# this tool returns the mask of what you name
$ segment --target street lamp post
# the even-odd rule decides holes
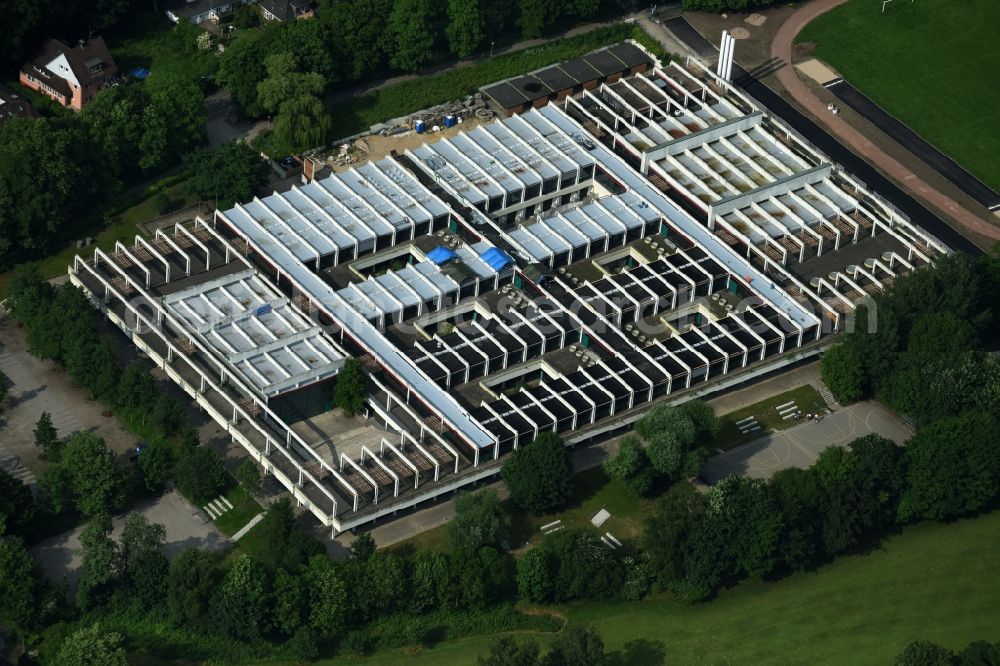
[[[490,57],[493,58],[494,48],[495,41],[491,41]]]

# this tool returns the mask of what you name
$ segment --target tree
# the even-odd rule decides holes
[[[328,20],[337,36],[333,41],[342,45],[342,57],[346,65],[345,75],[352,80],[361,80],[369,76],[384,64],[388,53],[394,46],[394,37],[386,27],[386,17],[390,15],[394,6],[392,0],[370,0],[366,2],[334,2],[318,12],[320,20]]]
[[[292,636],[304,624],[308,608],[308,598],[303,579],[299,576],[280,568],[276,573],[274,585],[274,610],[273,617],[276,628],[287,636]]]
[[[48,456],[59,440],[57,431],[53,424],[49,413],[43,411],[37,422],[33,432],[35,446],[42,450]]]
[[[247,640],[254,639],[267,631],[270,627],[268,576],[266,571],[255,561],[244,554],[231,563],[211,602],[210,613],[213,624],[218,630],[236,638]]]
[[[555,574],[556,564],[550,552],[540,548],[535,548],[530,550],[517,560],[517,586],[519,598],[528,602],[541,604],[551,602],[554,597]]]
[[[70,635],[63,643],[52,662],[56,666],[127,666],[128,662],[123,645],[123,639],[121,635],[115,632],[103,632],[99,624],[95,623]]]
[[[415,613],[424,613],[440,607],[444,607],[449,597],[451,583],[449,564],[447,556],[437,552],[425,550],[419,550],[411,561],[411,611]]]
[[[483,40],[485,25],[480,0],[449,0],[447,5],[448,13],[448,24],[446,28],[446,33],[452,53],[461,59],[468,58],[479,46]]]
[[[334,405],[344,411],[347,416],[353,416],[363,411],[368,392],[366,375],[363,366],[357,358],[347,358],[337,375],[333,398]]]
[[[645,439],[650,440],[655,436],[667,434],[675,438],[685,450],[694,442],[696,432],[694,423],[685,409],[662,404],[654,406],[635,423],[635,432]]]
[[[154,442],[147,445],[140,451],[137,464],[147,490],[154,492],[161,490],[172,475],[174,462],[173,452],[168,445],[158,442]]]
[[[132,582],[141,574],[143,567],[149,563],[151,554],[160,554],[166,540],[165,527],[157,523],[151,523],[144,515],[134,512],[127,515],[119,541],[115,566],[115,570],[118,576],[125,581]]]
[[[185,156],[184,162],[190,174],[188,188],[203,199],[215,201],[217,207],[223,209],[229,208],[236,202],[250,200],[267,181],[270,170],[267,163],[258,153],[245,143],[239,142],[227,142],[215,147],[199,149]]]
[[[502,541],[508,538],[510,526],[510,518],[504,510],[495,490],[484,490],[474,494],[462,492],[456,494],[454,501],[455,507],[453,516],[448,526],[448,536],[453,549],[460,552],[473,552],[484,546],[498,547]]]
[[[510,491],[511,500],[520,507],[535,514],[540,514],[562,506],[569,500],[573,493],[572,472],[568,453],[562,439],[552,432],[539,433],[534,441],[515,450],[503,465],[501,475]]]
[[[820,536],[823,520],[822,508],[823,504],[823,490],[819,483],[818,475],[809,470],[791,468],[775,472],[767,486],[784,518],[783,529],[778,548],[778,556],[782,565],[793,570],[803,569],[815,563],[820,551]]]
[[[867,393],[865,374],[865,370],[861,356],[853,343],[846,341],[833,346],[824,353],[821,359],[821,373],[824,382],[840,402],[847,403],[862,399]]]
[[[655,480],[655,472],[639,440],[635,437],[630,435],[620,441],[618,451],[614,458],[608,459],[604,464],[604,470],[612,477],[620,480],[634,493],[641,496],[649,494],[653,488]]]
[[[676,589],[678,585],[686,576],[686,556],[690,539],[707,508],[707,500],[688,483],[676,484],[659,502],[654,513],[646,519],[642,539],[643,547],[649,558],[651,568],[661,588],[666,589]]]
[[[513,637],[503,636],[496,639],[492,642],[488,653],[477,658],[477,666],[534,666],[539,663],[539,647],[536,641],[529,639],[521,643],[517,642]]]
[[[678,438],[674,431],[666,430],[655,434],[650,438],[647,453],[650,462],[654,469],[666,479],[668,483],[672,483],[679,479],[683,470],[686,456],[686,447]]]
[[[347,583],[342,573],[342,569],[334,565],[324,552],[314,556],[310,559],[303,575],[308,596],[308,624],[323,636],[336,636],[347,623],[349,603]]]
[[[552,27],[559,14],[561,4],[556,0],[517,0],[518,14],[518,21],[524,39],[533,39],[541,37]]]
[[[702,400],[692,400],[682,404],[680,408],[688,417],[694,427],[694,442],[699,442],[704,446],[709,444],[718,434],[721,427],[721,422],[712,407]]]
[[[188,548],[175,555],[170,562],[166,583],[166,598],[168,615],[173,623],[180,625],[192,625],[198,623],[205,615],[218,580],[218,570],[211,554],[195,548]]]
[[[303,532],[296,520],[294,510],[289,499],[285,497],[271,504],[264,517],[254,529],[259,544],[253,556],[271,570],[281,567],[290,570],[296,570],[299,566],[304,564],[314,555],[326,552],[321,543]]]
[[[218,83],[230,91],[233,101],[237,103],[246,117],[255,118],[264,114],[257,98],[257,85],[267,77],[264,62],[264,42],[258,34],[249,32],[229,45],[219,59],[219,65],[215,75]]]
[[[38,621],[36,605],[36,582],[32,571],[33,561],[19,536],[0,536],[0,623],[8,624],[20,632],[25,632],[36,626]]]
[[[180,492],[191,500],[200,505],[209,501],[221,493],[228,484],[228,475],[220,458],[215,452],[208,448],[200,446],[184,452],[176,463],[174,470],[175,483]]]
[[[924,640],[918,640],[909,643],[894,661],[895,666],[951,666],[955,661],[955,654],[950,650],[932,642]]]
[[[393,37],[395,49],[390,51],[390,64],[397,69],[410,72],[416,72],[432,58],[436,30],[435,25],[438,19],[436,3],[431,0],[395,0],[388,22],[388,30]]]
[[[117,400],[118,405],[127,409],[142,409],[146,412],[155,401],[157,394],[155,383],[151,375],[139,361],[133,360],[122,370]]]
[[[604,666],[606,658],[603,641],[598,630],[592,627],[573,624],[569,624],[562,630],[552,646],[552,650],[542,662],[547,666]]]
[[[46,251],[66,226],[92,210],[114,187],[100,149],[94,143],[83,124],[75,117],[61,118],[14,118],[0,125],[0,265],[9,266],[16,260],[29,259]],[[24,162],[23,155],[34,155],[29,164]]]
[[[236,471],[235,476],[241,488],[248,494],[252,496],[256,494],[260,489],[261,483],[261,477],[256,464],[253,460],[248,458],[241,463]]]
[[[996,445],[995,439],[999,424],[993,415],[976,412],[969,412],[956,417],[945,419],[924,427],[908,442],[905,453],[909,466],[907,485],[900,500],[899,515],[901,520],[910,521],[918,519],[943,520],[954,518],[981,509],[996,497],[1000,486],[1000,449]]]
[[[593,532],[579,529],[567,529],[545,536],[541,545],[549,554],[556,567],[553,587],[554,601],[561,602],[576,600],[613,599],[619,596],[622,589],[624,573],[622,564],[617,555],[608,549]]]
[[[117,467],[115,454],[109,449],[102,438],[90,432],[82,432],[75,435],[64,444],[57,462],[50,463],[43,474],[42,485],[49,491],[58,511],[67,498],[79,512],[89,517],[118,510],[123,506],[126,498],[123,473]]]
[[[324,91],[324,77],[312,72],[300,72],[298,60],[292,52],[272,54],[265,59],[266,78],[257,86],[258,102],[265,111],[272,113],[279,111],[282,105],[289,100],[306,95],[318,97]]]
[[[320,98],[313,95],[304,94],[283,102],[273,124],[273,135],[283,148],[291,152],[297,152],[325,145],[333,128],[332,118]]]
[[[0,535],[5,533],[22,536],[32,527],[36,512],[36,506],[30,488],[19,479],[12,476],[4,469],[0,469]]]
[[[82,557],[83,573],[77,586],[76,603],[82,609],[87,610],[95,608],[107,602],[110,598],[115,586],[117,548],[115,543],[111,538],[112,524],[109,515],[103,514],[94,517],[81,534]]]
[[[376,553],[376,544],[370,532],[361,532],[351,544],[350,549],[351,558],[355,560],[365,561],[371,558]]]

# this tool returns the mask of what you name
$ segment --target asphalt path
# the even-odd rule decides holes
[[[818,420],[809,420],[785,430],[775,432],[755,441],[709,459],[703,467],[701,475],[711,485],[731,474],[745,475],[757,478],[768,478],[780,470],[794,467],[805,468],[811,466],[825,449],[835,446],[844,446],[859,437],[874,433],[882,435],[901,445],[912,435],[912,431],[880,404],[873,402],[858,403],[824,416]]]

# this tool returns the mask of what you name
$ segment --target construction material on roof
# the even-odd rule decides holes
[[[513,264],[512,258],[500,249],[495,247],[491,247],[480,255],[481,257],[494,271],[499,272],[508,266]]]
[[[427,259],[439,266],[443,265],[450,261],[454,260],[457,256],[454,251],[444,246],[438,246],[427,254]]]

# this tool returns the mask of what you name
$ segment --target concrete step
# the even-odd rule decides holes
[[[230,501],[225,497],[220,495],[218,499],[229,509],[233,509],[234,508]]]

